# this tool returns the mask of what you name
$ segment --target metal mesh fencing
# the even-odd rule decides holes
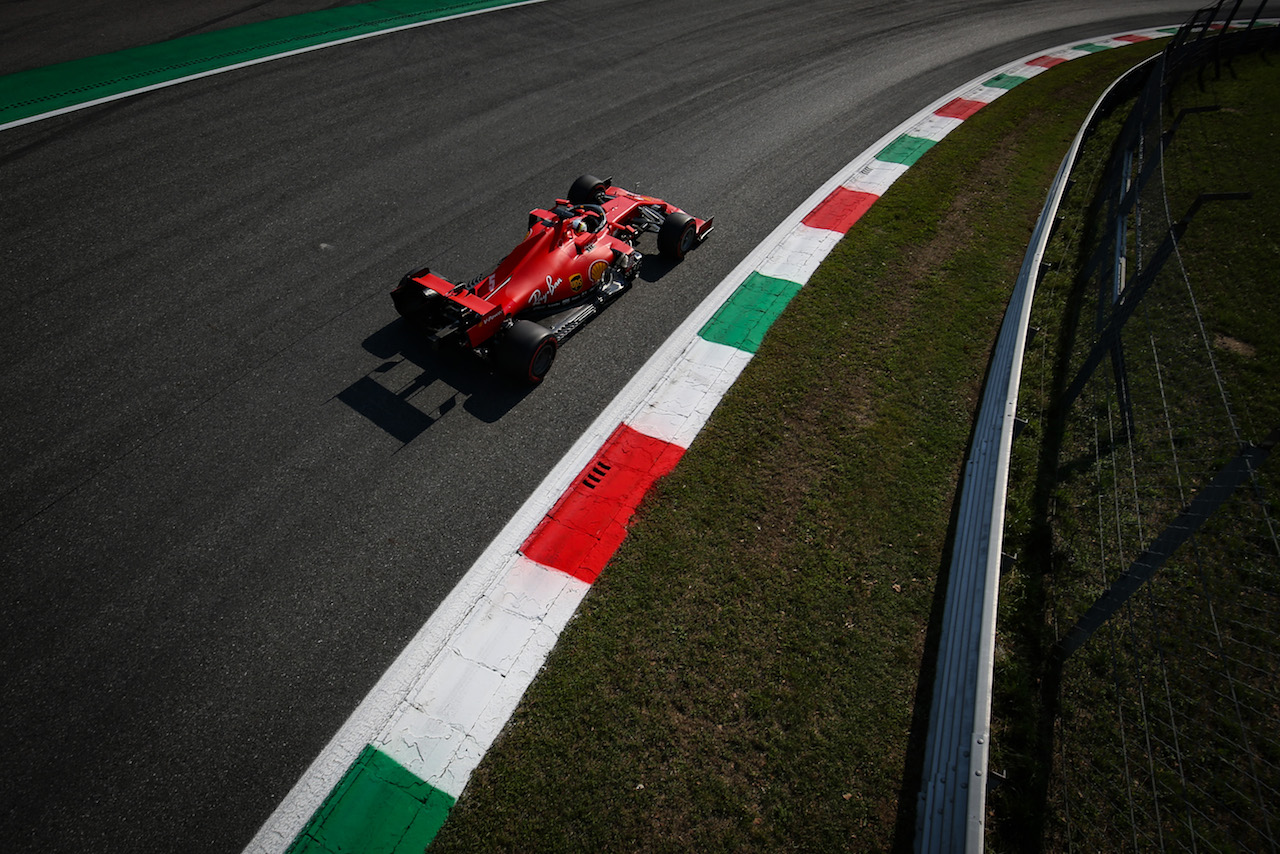
[[[1235,131],[1232,122],[1256,107],[1239,105],[1232,85],[1243,79],[1280,81],[1273,59],[1255,62],[1261,34],[1255,17],[1233,33],[1214,23],[1221,8],[1203,11],[1174,38],[1127,116],[1116,116],[1117,140],[1097,185],[1067,311],[1075,333],[1061,338],[1057,388],[1045,394],[1062,427],[1049,512],[1056,566],[1048,582],[1047,611],[1054,646],[1057,690],[1044,843],[1047,850],[1275,851],[1280,849],[1280,509],[1275,506],[1280,455],[1270,453],[1280,435],[1275,284],[1280,270],[1280,223],[1259,170],[1280,171],[1276,156]]]

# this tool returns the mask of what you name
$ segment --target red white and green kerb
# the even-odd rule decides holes
[[[849,229],[927,151],[977,111],[1017,85],[1061,63],[1104,50],[1174,34],[1176,27],[1128,33],[1068,46],[1020,60],[957,89],[886,136],[819,189],[728,276],[634,378],[564,458],[471,569],[250,844],[251,852],[421,851],[434,838],[479,762],[504,726],[583,598],[625,537],[631,515],[654,482],[672,470],[753,355],[771,324]]]

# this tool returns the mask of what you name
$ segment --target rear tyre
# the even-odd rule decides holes
[[[570,203],[576,205],[600,203],[600,197],[606,189],[605,182],[590,174],[583,174],[570,187],[567,197]]]
[[[398,285],[391,292],[391,297],[396,310],[402,317],[411,322],[420,322],[430,311],[433,300],[438,299],[438,294],[423,287],[423,286],[414,280],[430,271],[426,268],[420,268],[405,274]]]
[[[673,212],[666,217],[659,230],[657,240],[660,255],[672,261],[680,261],[697,244],[696,225],[694,217],[682,212]]]
[[[491,356],[496,366],[504,373],[520,381],[532,384],[540,383],[550,369],[558,348],[557,340],[550,330],[530,320],[517,320],[492,347]]]

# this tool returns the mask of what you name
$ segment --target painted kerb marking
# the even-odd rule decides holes
[[[326,840],[342,837],[345,851],[402,851],[433,838],[447,816],[447,798],[456,798],[515,707],[598,573],[622,540],[617,535],[649,487],[675,464],[752,356],[768,328],[844,234],[924,151],[1004,92],[1059,63],[1092,53],[1074,44],[1027,57],[954,90],[888,134],[815,191],[729,274],[624,388],[535,491],[401,655],[249,845],[249,852],[336,851]],[[367,811],[367,796],[346,780],[364,775],[371,751],[395,763],[396,786],[421,806],[392,818],[381,810]],[[569,570],[533,559],[561,553],[536,535],[566,523],[556,515],[570,502],[575,541]],[[599,502],[583,497],[585,480],[610,478],[616,467],[628,469],[636,493]],[[1087,43],[1112,47],[1169,34],[1165,30],[1146,30]],[[586,571],[577,560],[590,551]]]

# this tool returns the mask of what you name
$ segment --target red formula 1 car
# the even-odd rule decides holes
[[[461,284],[448,281],[425,268],[408,273],[390,294],[399,314],[425,333],[433,346],[457,346],[480,353],[503,371],[531,383],[539,382],[548,372],[560,343],[631,286],[644,255],[635,247],[643,233],[655,233],[660,255],[678,262],[713,231],[713,219],[699,220],[668,202],[613,186],[611,181],[584,175],[571,185],[567,199],[558,199],[552,208],[530,211],[528,235],[493,271]]]

